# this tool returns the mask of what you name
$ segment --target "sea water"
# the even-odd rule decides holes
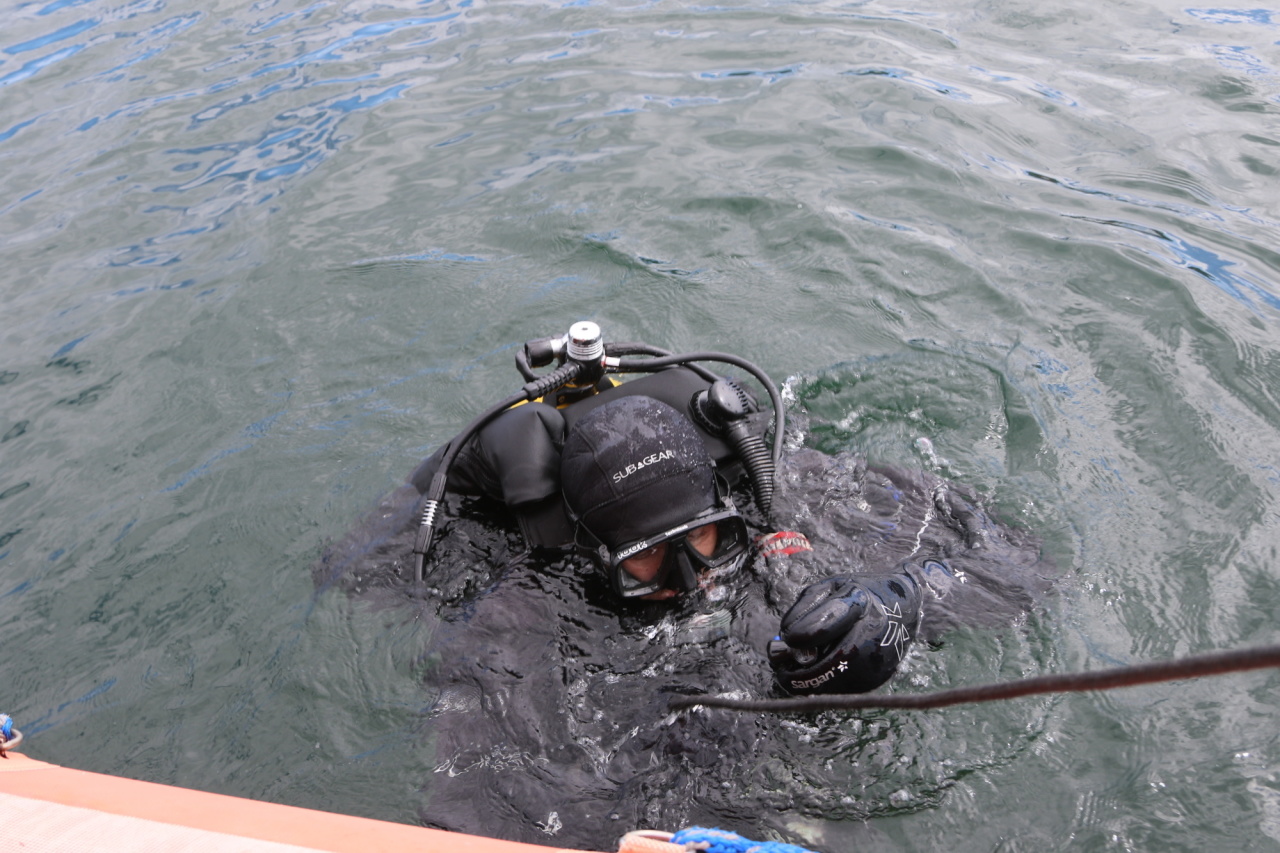
[[[716,819],[727,829],[832,850],[1252,850],[1280,848],[1280,677],[1269,672],[937,711],[764,720],[726,714],[657,720],[666,749],[646,754],[643,733],[577,747],[601,758],[633,751],[633,776],[588,778],[617,809],[581,826],[540,798],[564,770],[551,709],[506,709],[428,687],[444,624],[496,584],[537,582],[495,555],[439,598],[384,590],[373,599],[314,585],[310,565],[425,456],[522,381],[511,363],[516,346],[591,318],[609,339],[734,352],[763,366],[810,426],[796,442],[932,471],[977,489],[1004,520],[1039,534],[1062,575],[1050,600],[1005,630],[971,629],[913,654],[891,690],[910,692],[1141,662],[1277,640],[1280,460],[1280,193],[1280,12],[1256,7],[1038,2],[484,3],[39,0],[4,4],[0,40],[0,497],[0,705],[26,734],[25,752],[60,765],[413,824],[469,765],[435,726],[448,707],[507,714],[515,740],[482,758],[494,782],[474,832],[603,850],[624,830]],[[612,649],[566,645],[554,654],[595,656],[575,713],[645,700],[646,670],[607,672]],[[660,641],[577,590],[568,567],[545,574],[547,606],[581,614],[583,644],[607,621],[636,643]],[[678,746],[694,754],[736,749],[726,775],[683,776]],[[652,664],[696,672],[704,656],[675,645]],[[678,801],[650,782],[684,785]]]

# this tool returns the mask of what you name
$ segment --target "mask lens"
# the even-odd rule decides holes
[[[744,520],[740,516],[734,515],[715,520],[716,532],[715,547],[709,555],[703,555],[695,549],[691,549],[698,560],[708,567],[718,567],[744,554],[750,541]]]
[[[678,553],[685,555],[693,566],[703,568],[717,568],[727,564],[744,554],[749,543],[749,536],[744,520],[733,510],[719,510],[696,519],[657,537],[622,548],[613,555],[610,561],[610,568],[615,588],[623,597],[636,597],[650,594],[666,587]]]
[[[661,590],[665,585],[672,566],[672,543],[663,542],[648,547],[634,553],[624,559],[613,561],[612,570],[615,587],[623,597],[633,597],[645,595]]]

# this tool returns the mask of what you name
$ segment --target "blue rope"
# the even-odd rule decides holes
[[[0,714],[0,740],[6,741],[10,739],[12,734],[12,720],[8,714]]]
[[[698,827],[690,827],[677,832],[671,839],[672,844],[706,843],[710,845],[707,849],[708,853],[814,853],[807,849],[781,842],[770,841],[758,842],[745,839],[734,833],[721,830]]]

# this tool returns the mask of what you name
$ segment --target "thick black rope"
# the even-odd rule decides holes
[[[679,710],[699,706],[754,712],[804,713],[831,710],[888,709],[930,709],[959,704],[1001,700],[1036,694],[1103,690],[1280,666],[1280,644],[1232,651],[1212,653],[1167,661],[1082,673],[1039,676],[1008,682],[953,689],[924,694],[893,696],[836,695],[767,700],[744,700],[721,696],[684,696],[671,699],[670,709]]]

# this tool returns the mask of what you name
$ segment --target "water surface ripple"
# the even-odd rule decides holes
[[[654,673],[695,674],[716,686],[719,665],[750,667],[758,650],[728,644],[701,651],[636,627],[588,595],[571,569],[503,573],[504,531],[477,529],[476,541],[494,550],[427,597],[314,589],[309,565],[424,456],[517,383],[512,347],[589,317],[613,339],[742,353],[783,381],[808,445],[932,471],[976,487],[1006,520],[1039,533],[1064,575],[1052,600],[1007,630],[967,629],[913,656],[894,690],[939,688],[1277,641],[1280,468],[1280,194],[1280,12],[1168,4],[802,2],[691,5],[671,2],[189,2],[181,0],[7,2],[0,44],[0,400],[0,616],[6,640],[0,709],[14,715],[34,756],[74,767],[404,822],[421,822],[463,790],[492,808],[457,820],[469,832],[602,850],[635,824],[675,829],[693,819],[828,850],[1274,849],[1280,846],[1280,677],[1269,673],[920,714],[773,720],[705,715],[602,735],[617,708],[647,708]],[[430,673],[457,640],[459,614],[502,586],[543,594],[572,708],[503,709],[500,697],[434,689]],[[475,711],[475,744],[510,740],[478,757],[439,722]],[[592,786],[608,809],[588,822],[554,794]]]

